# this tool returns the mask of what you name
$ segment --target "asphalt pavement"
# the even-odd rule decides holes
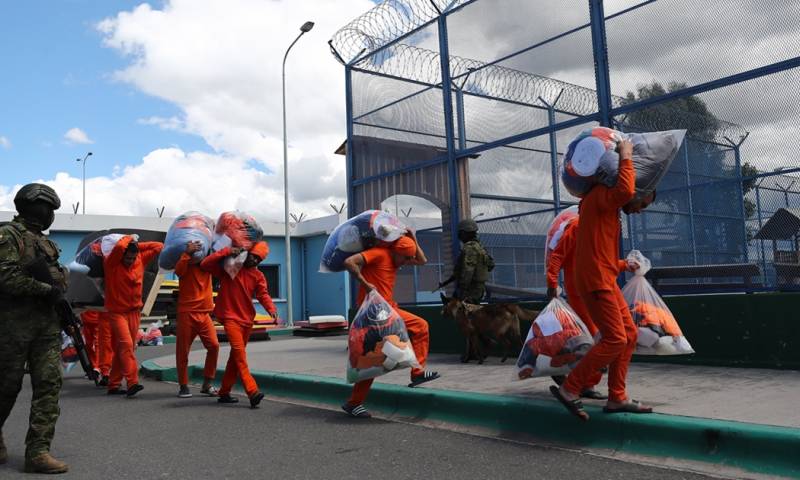
[[[57,478],[92,479],[210,478],[339,479],[480,479],[484,478],[521,479],[698,479],[710,477],[685,472],[629,463],[578,452],[555,449],[376,419],[366,421],[347,418],[342,412],[265,400],[257,411],[249,409],[246,399],[236,405],[217,405],[216,400],[196,395],[190,399],[176,399],[177,385],[142,379],[145,390],[133,399],[109,397],[74,370],[65,379],[61,400],[62,412],[51,453],[70,464],[72,471]],[[0,478],[37,478],[21,472],[24,461],[24,440],[31,391],[26,384],[3,431],[10,454],[10,462],[0,467]],[[137,350],[140,361],[174,353],[174,344],[161,347],[144,347]]]

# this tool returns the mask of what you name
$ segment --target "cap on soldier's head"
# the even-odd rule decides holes
[[[42,201],[53,207],[53,210],[57,210],[61,206],[61,202],[57,194],[54,189],[46,185],[37,183],[31,183],[22,187],[17,193],[14,199],[14,203],[19,211],[21,204],[29,204],[38,201]]]
[[[459,222],[458,227],[458,231],[465,232],[478,232],[478,226],[476,221],[471,219],[466,219]]]

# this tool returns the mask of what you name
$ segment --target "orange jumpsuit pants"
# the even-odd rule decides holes
[[[599,329],[602,337],[599,341],[568,375],[562,388],[577,396],[583,389],[593,386],[592,382],[601,368],[608,367],[609,402],[623,402],[627,400],[626,387],[627,370],[636,345],[637,329],[632,319],[626,302],[619,288],[615,287],[611,290],[602,290],[581,294],[591,318]]]
[[[211,318],[208,312],[193,312],[179,312],[177,316],[176,361],[179,384],[184,385],[188,384],[188,357],[194,340],[198,335],[207,351],[204,368],[204,378],[209,381],[214,379],[217,365],[219,349],[219,341]]]
[[[233,320],[222,320],[230,348],[230,354],[226,366],[219,394],[224,395],[229,395],[236,381],[237,377],[240,378],[246,393],[249,397],[258,391],[258,387],[253,377],[250,372],[246,355],[246,347],[252,331],[252,325],[242,325]]]
[[[103,376],[109,376],[114,355],[114,351],[112,335],[111,322],[107,314],[103,314],[100,319],[98,326],[97,351],[97,368]]]
[[[82,331],[88,358],[95,370],[99,370],[98,361],[99,355],[99,336],[100,322],[90,322],[84,321]]]
[[[136,344],[136,335],[139,330],[141,313],[137,311],[122,313],[108,313],[115,352],[113,357],[108,388],[109,390],[119,388],[124,377],[129,388],[133,385],[138,384],[138,363],[134,352]]]
[[[569,284],[565,282],[567,286],[566,290],[568,303],[573,310],[577,313],[579,317],[584,323],[592,336],[593,336],[598,332],[598,328],[592,320],[591,316],[583,300],[578,293],[576,289]],[[602,373],[599,369],[595,374],[590,377],[588,381],[589,385],[585,388],[593,387],[599,384],[602,379]]]
[[[429,348],[429,329],[428,324],[424,319],[402,309],[396,308],[397,312],[403,320],[407,329],[415,355],[421,367],[410,370],[412,379],[416,376],[423,375]],[[353,406],[362,404],[366,399],[374,379],[369,379],[355,383],[353,389],[351,396],[348,400],[347,404]]]

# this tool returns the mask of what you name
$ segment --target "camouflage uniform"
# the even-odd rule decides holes
[[[55,285],[65,291],[66,277],[63,267],[58,263],[59,251],[57,245],[35,229],[28,228],[24,219],[16,216],[12,222],[0,226],[0,430],[8,417],[21,388],[27,362],[33,391],[28,433],[26,439],[26,459],[31,459],[49,451],[60,409],[58,403],[59,395],[62,384],[61,343],[61,328],[59,320],[50,301],[53,289],[50,284],[35,280],[25,268],[37,260],[44,258]]]
[[[465,302],[477,304],[483,299],[485,292],[485,284],[489,278],[489,273],[494,267],[494,262],[492,258],[477,239],[473,239],[464,244],[455,267],[454,275],[457,283],[456,290],[456,296]]]

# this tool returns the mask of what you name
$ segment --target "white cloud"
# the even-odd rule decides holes
[[[75,127],[70,129],[64,134],[64,138],[68,143],[75,144],[91,144],[95,142],[90,139],[86,133],[79,128]]]
[[[0,136],[0,147],[4,148],[5,149],[10,149],[12,145],[9,139],[5,136]]]
[[[141,164],[117,170],[113,177],[88,177],[86,187],[86,212],[94,214],[143,215],[155,216],[157,207],[166,206],[165,215],[173,216],[189,210],[199,210],[213,217],[224,211],[235,209],[246,210],[262,220],[280,221],[283,217],[282,177],[264,172],[243,157],[197,152],[188,153],[176,148],[168,148],[154,151],[145,156]],[[308,199],[300,198],[292,205],[291,212],[304,212],[311,217],[331,214],[328,204],[338,202],[338,189],[344,180],[342,176],[329,169],[324,159],[307,165],[309,170],[316,172],[314,184],[310,186],[303,175],[294,176],[289,189],[301,192],[315,191]],[[52,186],[62,199],[61,213],[70,213],[70,205],[81,200],[82,190],[81,178],[60,171],[52,180],[35,180]],[[13,210],[13,197],[21,185],[8,188],[0,186],[0,209]]]

